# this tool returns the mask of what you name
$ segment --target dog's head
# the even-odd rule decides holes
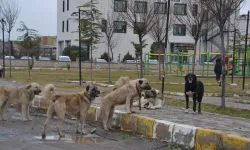
[[[89,85],[86,87],[86,91],[90,98],[90,100],[94,100],[95,98],[99,96],[100,92],[97,87],[98,86],[93,85]]]
[[[33,93],[31,94],[39,95],[41,93],[41,89],[39,84],[34,82],[35,83],[33,83],[26,85],[26,90],[27,88],[28,93]]]
[[[196,83],[197,79],[196,75],[194,74],[187,74],[185,77],[185,82],[189,84],[193,84]]]
[[[142,94],[142,95],[145,99],[152,98],[156,98],[157,94],[157,93],[155,89],[150,89],[152,90],[145,90]]]
[[[145,78],[141,78],[143,79],[138,79],[138,87],[139,85],[141,89],[144,90],[151,90],[151,86],[149,85],[149,81]]]

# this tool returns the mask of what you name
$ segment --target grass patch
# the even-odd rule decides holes
[[[204,104],[204,102],[201,106],[201,110],[204,112],[214,113],[219,114],[226,115],[234,117],[239,117],[243,118],[250,119],[250,110],[234,108],[230,108],[230,107],[223,108],[219,106],[211,104]],[[172,99],[167,98],[165,101],[165,104],[171,106],[179,107],[184,108],[186,107],[186,102],[182,100]],[[190,106],[194,105],[193,104],[193,102],[189,102]]]
[[[130,139],[134,137],[131,135],[131,134],[123,132],[120,132],[119,134],[120,138],[124,140],[125,139]]]
[[[31,70],[31,80],[28,80],[28,69],[20,70],[16,69],[12,69],[12,78],[8,77],[9,75],[8,68],[6,71],[6,79],[12,80],[23,83],[37,82],[42,85],[47,85],[45,84],[51,83],[55,84],[59,90],[64,90],[77,92],[77,91],[81,90],[78,83],[72,84],[66,83],[66,81],[78,81],[79,77],[79,73],[77,69],[69,70],[71,71],[65,70],[53,70],[45,69],[35,70]],[[176,92],[184,92],[184,85],[174,85],[166,84],[170,82],[181,83],[185,82],[184,81],[184,77],[166,76],[165,87],[165,91]],[[132,79],[137,79],[137,71],[116,70],[111,72],[111,77],[113,85],[120,76],[127,76]],[[205,93],[220,93],[221,87],[213,85],[206,85],[207,84],[216,83],[215,78],[209,78],[203,77],[198,79],[205,83]],[[93,70],[93,80],[95,81],[104,83],[108,81],[108,70]],[[239,85],[237,86],[226,86],[226,93],[234,93],[244,95],[247,93],[241,90],[241,84],[242,78],[235,78],[235,82]],[[161,89],[161,81],[158,80],[158,73],[148,75],[144,75],[145,78],[149,79],[152,87],[157,89]],[[82,70],[82,74],[83,80],[88,81],[90,80],[90,70]],[[250,84],[250,78],[246,78],[246,84]],[[230,79],[227,77],[227,83],[230,83]],[[246,89],[249,89],[250,87],[246,86]]]

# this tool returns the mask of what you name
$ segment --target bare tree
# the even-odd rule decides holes
[[[220,48],[221,52],[222,64],[222,83],[221,102],[221,106],[224,107],[225,107],[225,92],[226,80],[225,75],[226,77],[225,68],[225,64],[224,60],[225,60],[226,51],[224,41],[224,28],[226,24],[227,20],[229,20],[230,16],[236,11],[238,11],[238,9],[240,6],[241,2],[244,2],[241,0],[203,0],[203,3],[215,18],[215,21],[220,31],[221,44]]]
[[[186,1],[187,7],[187,15],[183,16],[184,15],[177,15],[177,17],[178,21],[185,25],[186,25],[186,29],[191,37],[193,37],[194,41],[194,54],[192,62],[192,73],[194,73],[195,69],[195,64],[197,48],[197,44],[200,38],[201,37],[208,33],[209,31],[212,27],[212,23],[213,17],[205,7],[203,3],[200,1],[195,2],[190,0],[188,0]]]
[[[157,20],[156,16],[154,12],[154,1],[150,0],[142,0],[138,1],[134,0],[128,0],[124,1],[120,1],[121,3],[119,4],[115,2],[120,2],[118,1],[114,1],[114,9],[118,14],[119,17],[127,23],[128,27],[135,31],[133,32],[138,35],[139,41],[140,47],[139,45],[140,53],[140,77],[143,78],[143,63],[142,59],[143,51],[143,39],[155,25]],[[118,10],[119,7],[122,6],[121,9]]]
[[[10,38],[12,30],[15,24],[20,12],[20,7],[17,0],[0,0],[0,14],[2,14],[2,16],[6,23],[5,24],[5,30],[8,34],[8,41],[10,44]],[[10,61],[10,78],[11,76],[11,59],[9,59]],[[13,52],[12,48],[10,48],[10,56],[11,56]]]
[[[109,57],[110,59],[110,52],[111,50],[112,59],[113,61],[113,50],[116,45],[117,45],[117,41],[115,37],[114,36],[114,27],[113,22],[118,19],[117,18],[113,12],[112,10],[112,12],[108,12],[107,15],[107,16],[106,20],[102,20],[102,31],[104,32],[106,41],[107,41],[108,53],[108,62],[109,66],[108,64],[109,72],[109,83],[111,83],[110,62]]]
[[[162,44],[165,39],[166,35],[166,31],[167,11],[167,2],[162,2],[159,0],[155,2],[155,8],[157,8],[154,13],[156,14],[156,23],[154,27],[150,30],[149,35],[155,42],[157,42],[158,57],[159,63],[159,80],[161,80],[161,65],[160,48],[161,42]],[[170,9],[170,11],[168,31],[172,31],[171,30],[173,26],[173,22],[175,22],[176,17],[174,16],[172,12],[173,12],[173,6],[171,6]],[[169,36],[171,33],[172,32],[168,32]]]

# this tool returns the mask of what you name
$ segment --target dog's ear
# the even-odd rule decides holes
[[[139,84],[142,84],[143,82],[143,80],[139,80]]]
[[[89,91],[89,84],[86,88],[86,91]]]
[[[194,82],[196,83],[197,80],[197,76],[194,74],[193,73]]]
[[[188,73],[185,77],[185,81],[187,82],[189,74]]]
[[[25,88],[27,89],[31,88],[31,85],[29,85]]]

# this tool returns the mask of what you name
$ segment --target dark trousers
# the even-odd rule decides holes
[[[222,74],[216,74],[216,81],[220,81],[221,75]]]

